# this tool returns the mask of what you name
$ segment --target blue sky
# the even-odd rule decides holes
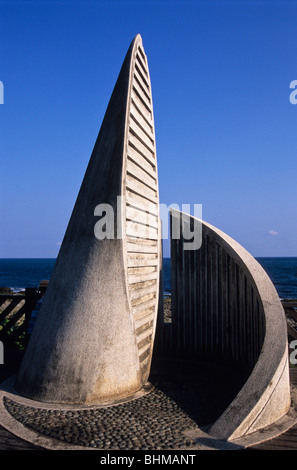
[[[4,86],[4,104],[0,105],[1,197],[1,224],[0,257],[56,257],[111,94],[127,50],[134,36],[140,32],[148,59],[152,84],[159,174],[160,202],[166,204],[203,204],[203,219],[216,226],[238,241],[254,256],[297,256],[297,106],[290,102],[290,83],[297,78],[297,1],[157,1],[12,1],[0,1],[0,78]],[[168,243],[164,241],[164,254],[168,256]]]

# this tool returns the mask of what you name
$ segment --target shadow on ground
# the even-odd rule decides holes
[[[180,407],[190,418],[194,420],[198,427],[203,427],[211,424],[216,421],[232,401],[244,384],[247,378],[247,373],[236,369],[232,370],[231,369],[197,361],[182,360],[176,359],[154,358],[149,380],[153,385],[164,393]]]

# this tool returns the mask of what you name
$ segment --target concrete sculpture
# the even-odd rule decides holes
[[[72,214],[60,250],[51,279],[14,387],[23,395],[36,400],[55,403],[102,403],[124,398],[141,389],[149,375],[155,330],[159,291],[160,249],[160,224],[158,212],[159,197],[153,111],[149,70],[140,35],[132,40],[113,92]]]
[[[206,361],[211,369],[212,364],[219,365],[238,374],[244,374],[244,380],[241,388],[224,412],[212,425],[207,432],[216,439],[234,440],[249,435],[269,426],[285,417],[290,408],[291,400],[288,357],[287,328],[284,311],[276,290],[263,268],[241,245],[218,229],[203,221],[196,219],[202,226],[202,240],[201,249],[194,251],[184,250],[185,241],[183,237],[178,240],[171,238],[172,323],[166,323],[159,321],[157,339],[159,355]],[[195,221],[193,216],[187,215],[174,210],[171,213],[171,224],[192,225]]]
[[[155,358],[187,361],[194,367],[200,361],[212,365],[243,374],[243,381],[223,412],[207,428],[207,438],[237,442],[274,425],[280,426],[291,405],[286,321],[278,295],[268,276],[252,256],[223,232],[199,219],[173,210],[171,214],[171,281],[172,295],[171,322],[165,323],[160,302],[157,335],[155,333],[160,292],[161,244],[157,166],[151,87],[148,66],[139,34],[132,42],[125,59],[112,95],[72,214],[42,306],[14,386],[21,395],[44,402],[63,404],[111,404],[130,397],[148,382],[154,344],[156,336]],[[188,243],[194,227],[200,227],[198,241],[189,250]],[[191,435],[198,443],[201,430],[194,428]],[[173,236],[173,224],[182,236]]]

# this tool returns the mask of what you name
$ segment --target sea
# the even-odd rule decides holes
[[[52,258],[39,259],[35,258],[31,259],[12,259],[4,258],[0,260],[0,287],[9,287],[15,292],[23,291],[27,287],[33,287],[38,286],[40,281],[45,279],[50,280],[56,259]],[[262,257],[257,259],[267,273],[274,285],[281,299],[297,299],[297,257]],[[170,296],[171,294],[170,258],[163,258],[163,285],[164,295]]]

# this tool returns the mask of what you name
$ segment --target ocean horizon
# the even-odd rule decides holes
[[[40,281],[45,279],[49,280],[55,264],[56,258],[0,258],[0,287],[10,288],[15,292],[23,291],[26,287],[35,287],[39,285]],[[256,259],[264,269],[273,283],[278,293],[280,298],[297,299],[297,257],[256,257]],[[165,295],[171,295],[171,289],[170,258],[163,258],[163,290]]]

